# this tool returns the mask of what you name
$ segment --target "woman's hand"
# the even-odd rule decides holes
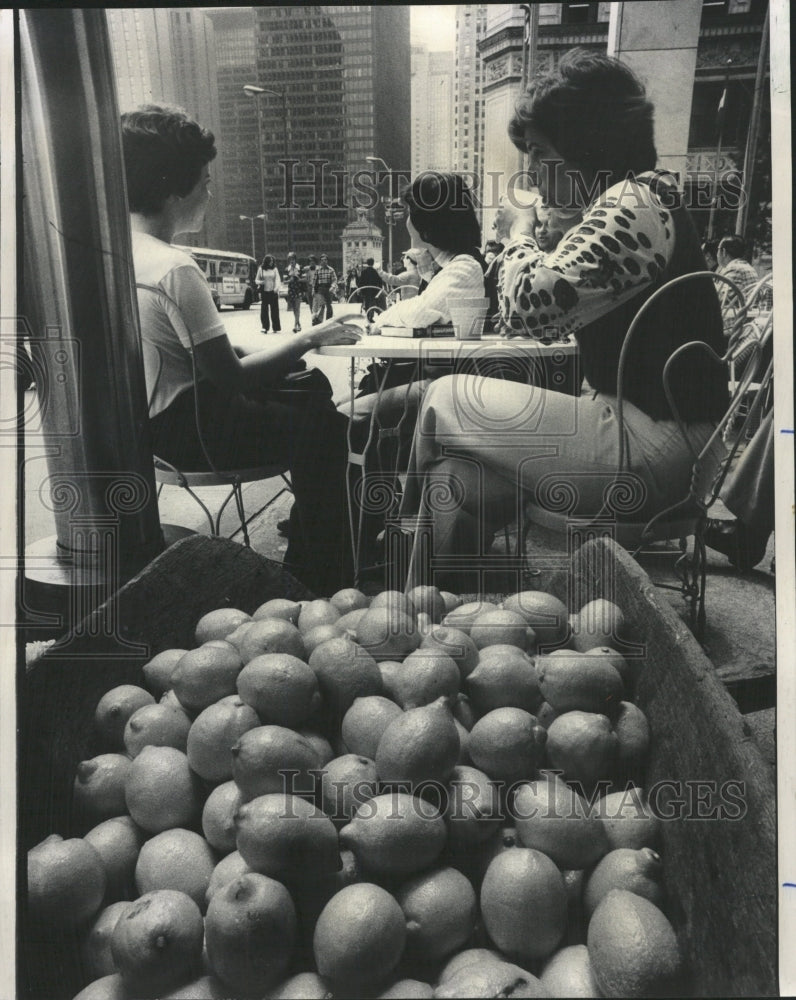
[[[307,332],[307,336],[310,348],[339,344],[354,344],[363,336],[364,328],[361,315],[358,315],[359,323],[354,323],[351,318],[346,322],[335,318],[313,328]]]

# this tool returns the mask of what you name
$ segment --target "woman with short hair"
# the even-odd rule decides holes
[[[575,397],[546,388],[465,375],[440,378],[428,388],[418,420],[402,513],[422,515],[433,520],[432,558],[453,556],[476,573],[437,575],[432,581],[453,589],[479,586],[478,565],[497,528],[516,519],[524,498],[546,483],[561,483],[573,497],[572,513],[594,515],[602,509],[604,492],[618,468],[617,374],[620,351],[629,325],[647,299],[669,279],[705,269],[696,232],[671,178],[654,172],[653,109],[640,82],[626,65],[603,54],[574,50],[566,54],[554,71],[535,80],[519,100],[508,130],[513,143],[529,157],[531,171],[544,200],[559,216],[582,217],[548,253],[527,236],[511,241],[504,252],[497,293],[502,321],[514,334],[534,337],[555,326],[560,337],[573,334],[579,345],[581,368],[594,393]],[[632,520],[643,520],[686,496],[694,459],[673,418],[662,384],[663,365],[678,346],[699,339],[722,354],[721,314],[713,282],[707,277],[680,285],[649,310],[628,352],[624,376],[624,447],[637,495]],[[671,379],[676,405],[697,451],[706,443],[728,402],[726,375],[701,352],[674,367]],[[413,583],[433,573],[433,565],[422,565],[416,543],[410,578]],[[435,484],[451,494],[442,509],[434,509]]]
[[[214,136],[177,107],[149,105],[121,116],[122,142],[130,213],[133,261],[137,290],[153,450],[161,458],[188,470],[208,469],[208,460],[197,430],[197,414],[213,464],[228,470],[280,464],[290,471],[295,500],[285,564],[311,589],[326,595],[351,582],[350,555],[345,516],[345,421],[330,402],[331,392],[284,394],[284,376],[302,366],[301,355],[319,345],[355,342],[358,332],[338,322],[315,327],[310,333],[272,342],[268,347],[241,358],[232,347],[214,305],[206,278],[189,255],[171,245],[174,234],[200,231],[209,198],[209,166],[216,154]]]

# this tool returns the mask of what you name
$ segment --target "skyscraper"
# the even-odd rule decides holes
[[[430,51],[424,46],[412,46],[412,175],[428,169],[451,170],[453,165],[453,53],[448,51]]]
[[[168,103],[180,106],[218,137],[220,125],[216,80],[216,67],[212,25],[200,10],[175,8],[109,8],[106,14],[116,77],[119,107],[121,111],[131,110],[145,103]],[[224,212],[224,172],[219,162],[210,166],[214,197],[209,206],[201,233],[179,236],[186,242],[224,247],[226,238]]]
[[[456,43],[454,74],[454,122],[453,153],[454,169],[469,175],[475,185],[481,173],[483,156],[484,109],[482,91],[484,80],[482,61],[478,49],[478,44],[485,36],[488,4],[465,4],[456,6]]]

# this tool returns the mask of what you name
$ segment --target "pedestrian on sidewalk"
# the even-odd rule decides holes
[[[272,255],[266,253],[256,275],[255,281],[260,290],[261,304],[260,314],[261,318],[261,333],[265,334],[269,333],[269,309],[274,332],[281,332],[278,294],[281,283],[281,278]]]
[[[325,320],[333,317],[332,300],[333,290],[336,290],[337,276],[333,268],[329,265],[327,255],[323,253],[320,257],[320,265],[315,272],[314,276],[313,299],[313,326]],[[323,314],[325,307],[325,317]]]
[[[284,278],[287,286],[287,304],[294,316],[294,322],[293,333],[301,332],[300,313],[302,297],[301,280],[301,268],[297,261],[295,251],[289,251]]]

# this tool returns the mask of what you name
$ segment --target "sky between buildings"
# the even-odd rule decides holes
[[[444,50],[453,51],[455,43],[455,21],[456,5],[436,5],[412,4],[410,20],[412,44],[423,44],[431,51]]]

